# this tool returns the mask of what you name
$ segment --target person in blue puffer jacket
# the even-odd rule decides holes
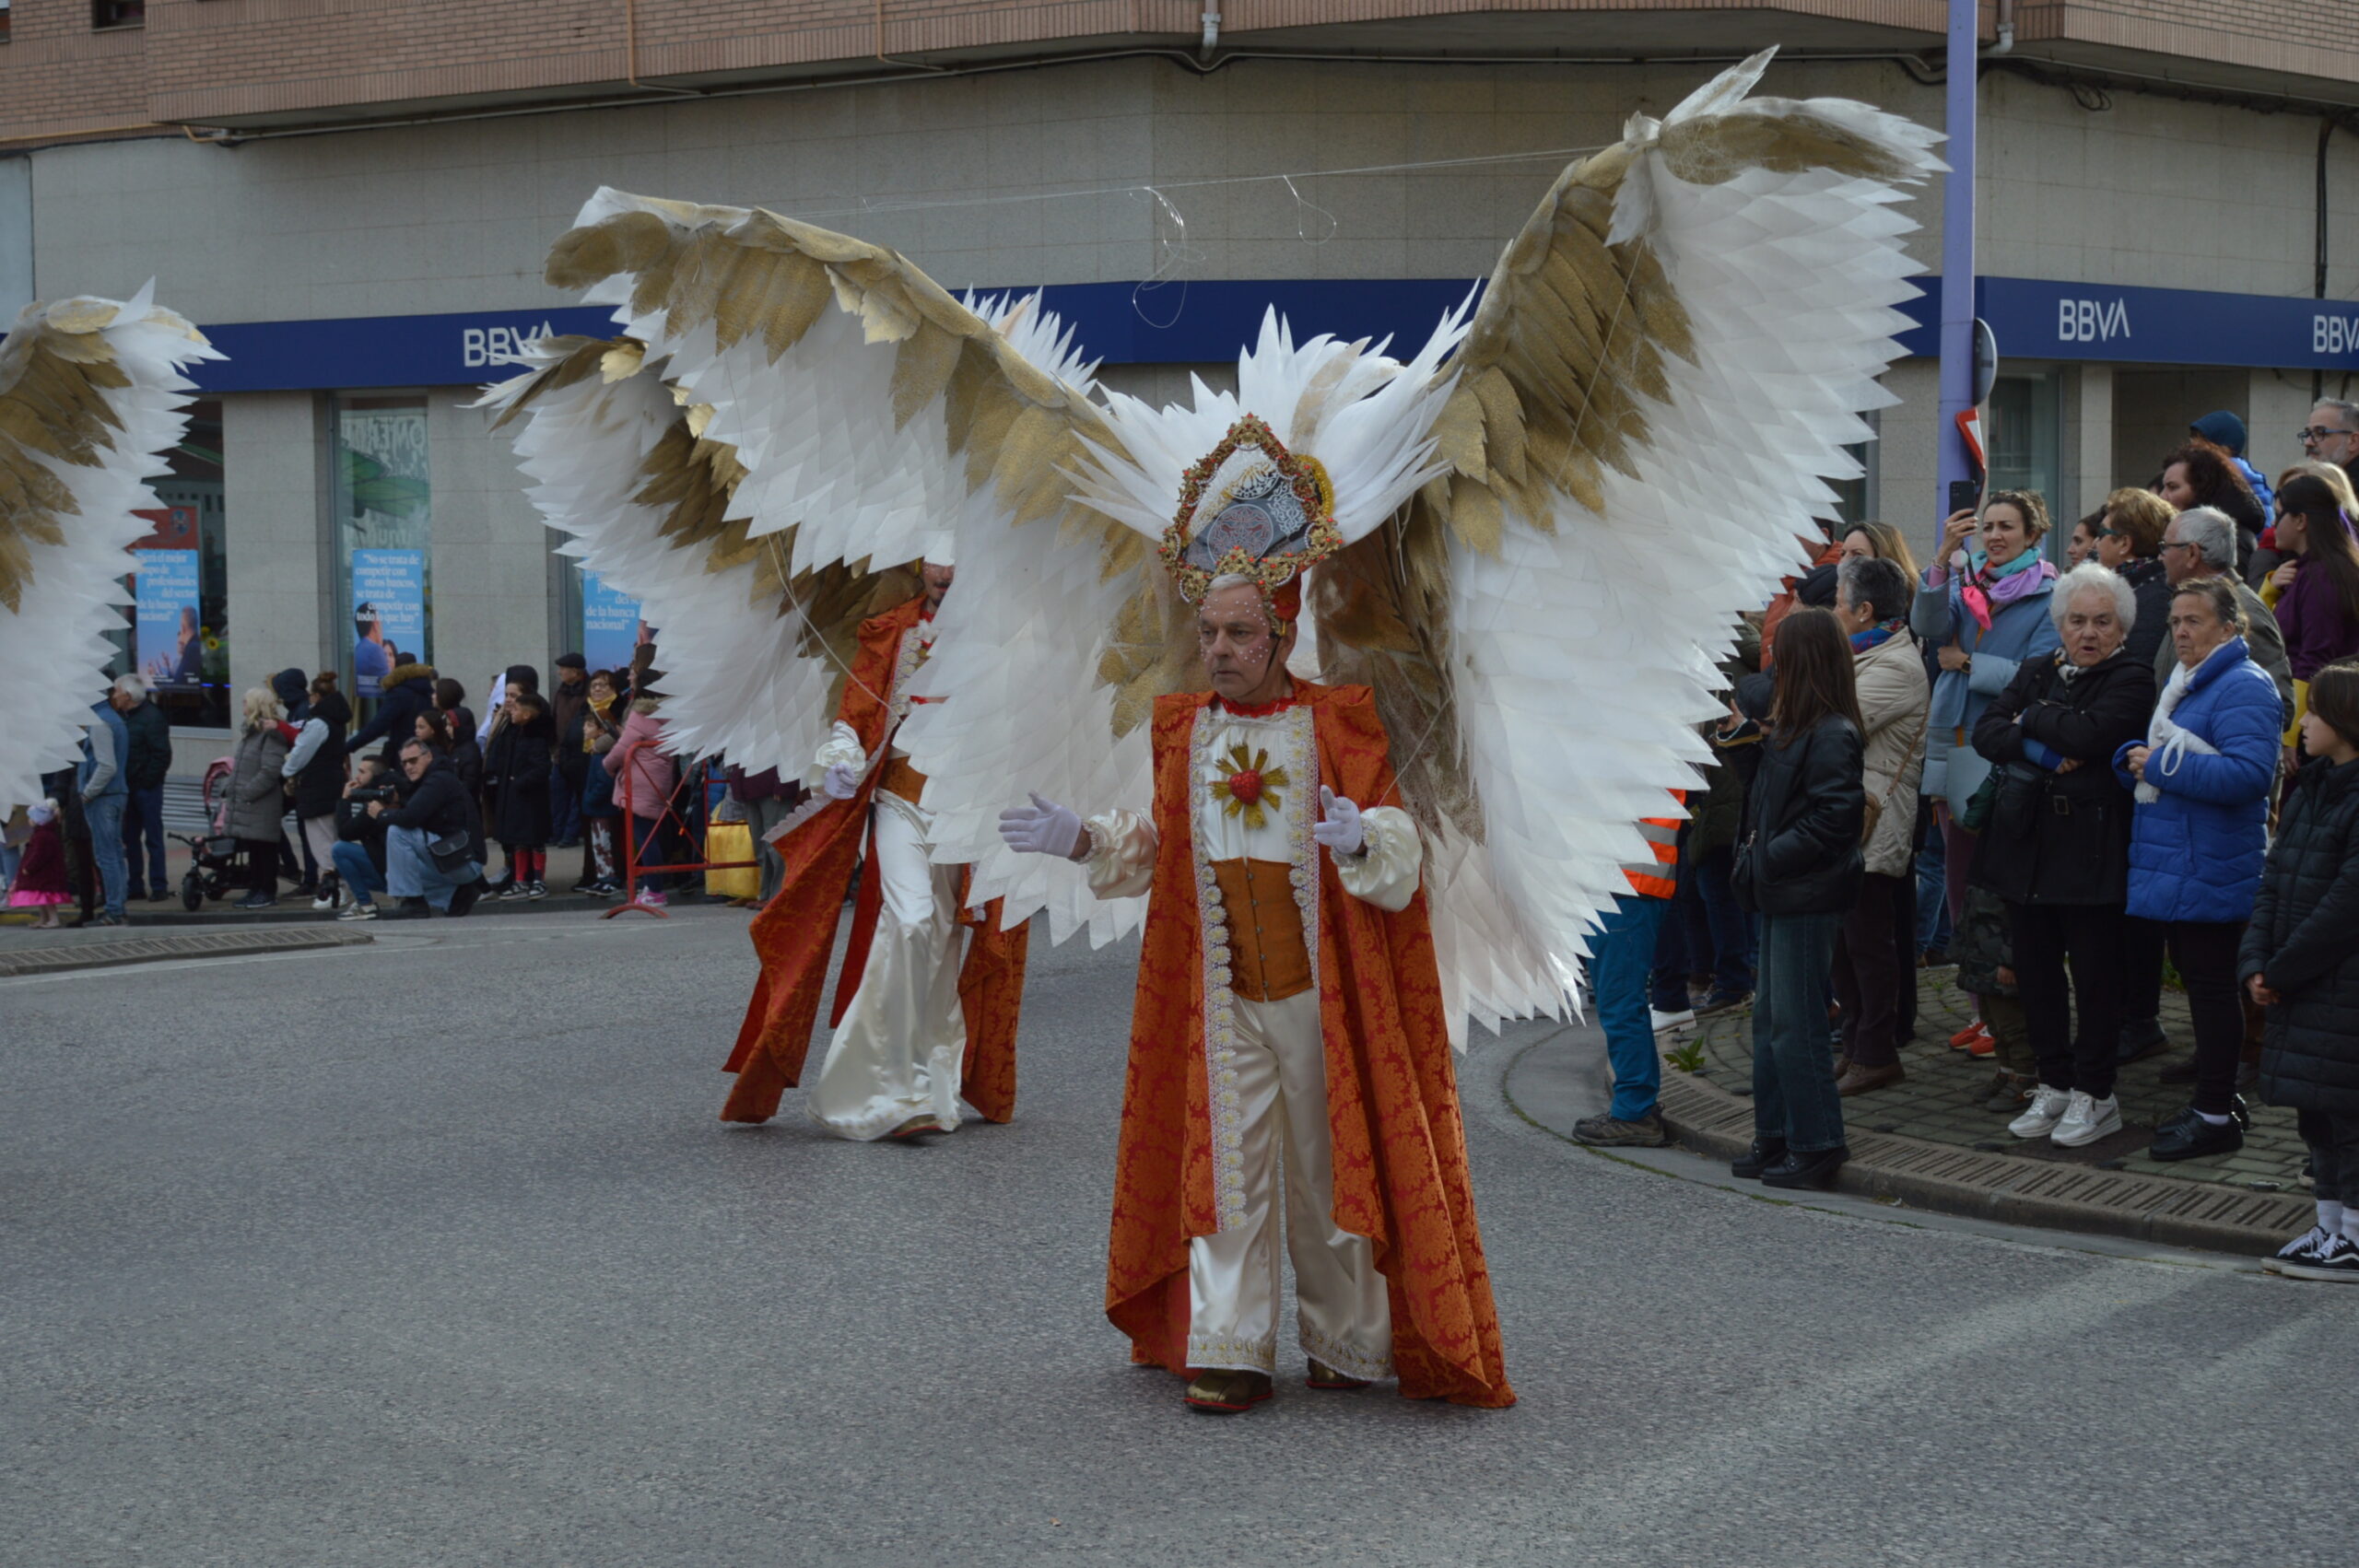
[[[2122,746],[2113,758],[2117,777],[2134,792],[2128,895],[2132,961],[2148,963],[2158,991],[2160,957],[2165,944],[2184,983],[2196,1037],[2193,1061],[2165,1070],[2165,1080],[2193,1079],[2193,1104],[2158,1127],[2150,1156],[2169,1162],[2229,1153],[2242,1147],[2244,1110],[2234,1090],[2245,1031],[2236,975],[2238,945],[2251,913],[2266,853],[2268,801],[2276,777],[2283,708],[2273,680],[2248,656],[2244,610],[2229,580],[2212,576],[2182,582],[2170,600],[2170,634],[2180,662],[2163,689],[2146,739]]]
[[[1957,923],[1971,873],[1977,837],[1960,825],[1967,805],[1992,768],[1970,741],[1978,720],[2026,661],[2048,660],[2060,647],[2060,636],[2049,611],[2057,570],[2041,554],[2050,519],[2037,492],[2001,490],[1988,497],[1979,518],[1967,509],[1948,518],[1937,560],[1925,572],[1910,611],[1910,630],[1936,650],[1939,669],[1932,688],[1920,793],[1934,803],[1934,820],[1942,835],[1946,880],[1945,896],[1953,925]]]

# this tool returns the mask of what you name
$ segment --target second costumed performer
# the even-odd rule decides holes
[[[1003,930],[990,908],[970,917],[962,906],[966,869],[929,862],[930,819],[921,802],[926,782],[894,743],[913,701],[912,682],[933,645],[933,619],[955,576],[952,564],[932,559],[921,564],[922,594],[859,626],[858,649],[828,740],[820,747],[807,780],[832,803],[786,837],[780,890],[754,922],[752,936],[764,965],[727,1070],[738,1074],[722,1119],[759,1123],[775,1115],[783,1088],[799,1081],[834,941],[836,920],[864,836],[868,873],[862,881],[830,1021],[836,1032],[805,1098],[807,1115],[830,1132],[852,1140],[908,1139],[957,1129],[962,1097],[991,1121],[1009,1120],[1015,1101],[1015,1045],[1028,935],[1025,926]],[[974,928],[962,959],[961,924]]]

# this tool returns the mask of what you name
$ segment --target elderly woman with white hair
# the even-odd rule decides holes
[[[2121,1004],[2131,796],[2111,766],[2118,751],[2145,735],[2156,699],[2152,666],[2130,655],[2125,643],[2137,614],[2135,591],[2115,572],[2088,561],[2060,579],[2049,600],[2061,647],[2050,659],[2027,660],[1974,727],[1974,747],[1994,766],[1995,792],[1975,860],[1975,877],[2009,905],[2018,988],[2041,1081],[2029,1107],[2009,1126],[2017,1138],[2047,1137],[2064,1148],[2090,1144],[2121,1129],[2114,1082]]]

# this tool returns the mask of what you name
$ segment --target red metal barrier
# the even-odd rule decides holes
[[[639,864],[637,849],[640,835],[634,828],[634,814],[631,809],[632,754],[651,742],[635,740],[624,747],[622,758],[615,769],[621,816],[617,824],[624,874],[624,901],[602,912],[602,919],[635,909],[655,917],[668,919],[668,910],[663,907],[640,903],[638,896]],[[757,868],[758,860],[722,862],[702,859],[691,862],[665,863],[651,869],[663,875]],[[660,837],[667,822],[677,825],[680,837],[695,843],[699,837],[688,821],[674,810],[669,797],[648,834]],[[709,796],[712,769],[710,760],[698,763],[695,790]],[[708,821],[697,851],[701,856],[710,856],[709,813]]]

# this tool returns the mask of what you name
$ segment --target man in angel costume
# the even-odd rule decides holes
[[[812,638],[814,584],[913,555],[911,530],[955,519],[959,572],[897,743],[923,777],[931,859],[974,868],[963,906],[1000,898],[1005,926],[1046,910],[1052,938],[1143,931],[1105,1300],[1137,1360],[1180,1373],[1198,1409],[1249,1409],[1273,1387],[1281,1181],[1313,1382],[1338,1388],[1394,1375],[1403,1394],[1491,1407],[1511,1402],[1467,1171],[1451,1054],[1468,1022],[1567,1012],[1590,930],[1648,853],[1637,825],[1695,778],[1737,618],[1772,594],[1853,462],[1911,297],[1898,188],[1934,169],[1931,132],[1858,102],[1752,99],[1764,54],[1563,173],[1502,257],[1476,310],[1451,312],[1412,357],[1264,324],[1229,393],[1198,383],[1190,406],[1103,398],[883,249],[772,214],[598,193],[552,254],[548,278],[606,305],[664,384],[636,394],[654,424],[689,408],[693,432],[621,444],[620,472],[584,486],[595,446],[556,441],[526,460],[575,494],[550,515],[617,587],[675,595],[658,620],[710,630],[718,705],[690,716],[751,765],[804,766],[824,716],[783,676]],[[580,524],[591,511],[697,493],[706,448],[731,452],[743,482],[687,523]],[[616,421],[584,416],[579,433],[611,441]],[[649,378],[609,364],[613,392]]]
[[[178,445],[185,429],[189,364],[223,357],[183,317],[153,304],[150,288],[128,301],[79,298],[26,307],[0,345],[0,811],[41,801],[41,775],[73,763],[117,651],[106,633],[122,626],[129,546],[154,529],[135,513],[158,505],[147,481],[168,471],[160,454]]]
[[[722,1119],[760,1123],[775,1114],[783,1088],[798,1082],[863,825],[867,862],[835,997],[832,1041],[805,1098],[808,1115],[831,1132],[855,1141],[948,1132],[959,1127],[961,1097],[989,1120],[1005,1122],[1014,1114],[1015,1043],[1028,929],[1004,929],[990,906],[969,916],[961,904],[966,869],[929,862],[929,819],[921,802],[926,783],[894,741],[913,700],[913,677],[933,648],[934,617],[955,576],[946,541],[920,566],[923,592],[863,624],[835,722],[806,778],[830,802],[785,837],[781,889],[754,921],[753,937],[763,968],[728,1068],[738,1076]],[[962,961],[959,951],[962,923],[973,929]]]

